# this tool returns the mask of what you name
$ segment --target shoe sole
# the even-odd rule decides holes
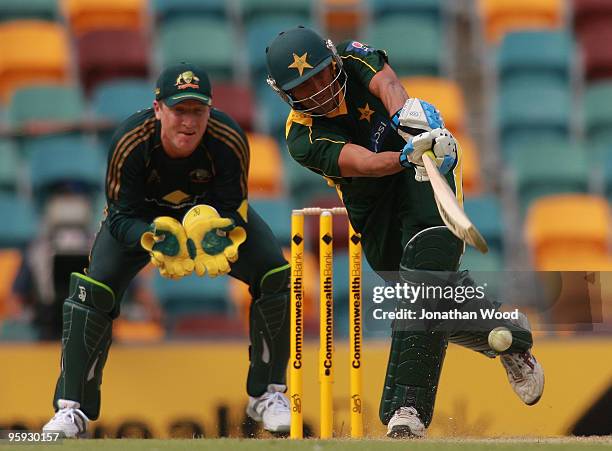
[[[409,426],[401,425],[396,425],[387,433],[387,437],[396,439],[407,438],[419,438],[422,436],[415,435],[411,430]]]

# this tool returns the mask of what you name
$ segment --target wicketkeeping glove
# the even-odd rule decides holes
[[[177,220],[171,217],[159,217],[154,219],[150,227],[150,231],[145,232],[141,237],[141,246],[150,253],[152,264],[158,267],[161,275],[168,278],[177,279],[189,274],[194,270],[194,262],[190,256],[187,244],[187,236],[183,227]]]
[[[226,274],[231,271],[229,263],[235,262],[238,258],[238,248],[246,239],[246,232],[244,228],[235,225],[233,220],[229,218],[221,218],[214,207],[207,205],[196,205],[189,210],[183,219],[183,226],[188,237],[194,244],[195,252],[194,260],[196,273],[201,277],[207,272],[210,277]]]

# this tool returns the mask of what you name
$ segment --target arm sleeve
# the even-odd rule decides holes
[[[248,172],[250,161],[250,151],[247,138],[244,133],[237,124],[212,120],[209,126],[211,134],[217,139],[213,154],[213,160],[215,171],[211,199],[211,203],[218,211],[221,216],[231,218],[239,225],[245,225],[246,211],[243,217],[239,212],[241,206],[248,197]]]
[[[368,87],[371,80],[383,67],[385,63],[389,62],[385,51],[375,49],[358,41],[346,41],[338,45],[337,49],[339,54],[342,59],[344,68],[346,70],[349,77],[359,79],[364,86]]]
[[[131,148],[122,146],[121,143],[113,148],[108,166],[106,181],[106,195],[108,207],[108,214],[107,221],[111,235],[120,242],[130,247],[140,247],[140,236],[149,229],[149,223],[139,216],[137,212],[144,202],[144,184],[145,164],[143,156],[138,147]]]

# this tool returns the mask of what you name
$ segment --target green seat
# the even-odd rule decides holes
[[[237,53],[234,34],[229,23],[223,20],[207,19],[194,17],[177,19],[170,22],[161,24],[158,34],[158,45],[160,61],[163,66],[182,62],[189,62],[199,65],[206,70],[211,79],[226,80],[233,78],[234,70],[234,57]]]
[[[501,254],[503,251],[503,238],[502,209],[499,201],[495,196],[486,195],[481,197],[466,198],[464,201],[464,209],[468,216],[476,226],[487,241],[490,248]]]
[[[39,337],[39,333],[30,322],[26,322],[14,320],[7,320],[3,321],[0,321],[0,342],[28,342],[37,341]]]
[[[25,248],[30,241],[36,236],[38,225],[35,211],[33,205],[27,200],[20,197],[13,193],[0,193],[0,210],[4,218],[0,223],[0,248]]]
[[[608,151],[605,156],[604,161],[603,167],[603,171],[604,187],[605,195],[609,202],[612,203],[612,151]]]
[[[507,140],[516,134],[531,130],[539,134],[552,136],[558,134],[569,138],[570,132],[570,115],[572,110],[571,95],[569,87],[545,82],[539,82],[537,78],[531,80],[521,76],[520,80],[513,79],[512,83],[507,83],[500,91],[498,100],[497,111],[502,148],[507,146]]]
[[[514,171],[518,197],[522,213],[525,213],[529,205],[537,198],[558,193],[583,193],[588,192],[589,184],[589,165],[584,150],[568,144],[564,147],[531,149],[527,148],[511,155],[509,162]]]
[[[10,140],[0,140],[0,191],[15,192],[17,189],[18,176],[20,168],[20,163],[18,154],[16,149]]]
[[[502,85],[513,78],[527,73],[530,77],[540,77],[542,81],[568,83],[570,82],[571,70],[574,60],[574,43],[571,35],[565,31],[520,31],[506,34],[497,53],[499,78]]]
[[[289,185],[289,190],[292,204],[300,207],[309,206],[312,199],[324,195],[335,194],[335,189],[327,185],[327,181],[321,176],[303,167],[289,156],[285,160],[285,171]]]
[[[599,151],[606,148],[612,148],[612,81],[602,81],[588,86],[585,93],[584,98],[585,129],[588,140],[588,144]]]
[[[416,75],[437,76],[441,75],[441,64],[445,50],[443,46],[443,38],[440,27],[434,21],[411,17],[400,17],[392,16],[383,18],[371,24],[366,34],[367,38],[366,43],[373,47],[386,50],[392,67],[399,76],[412,76]],[[415,36],[419,44],[410,44],[415,42]]]
[[[478,250],[466,245],[466,249],[461,261],[460,270],[470,270],[470,276],[478,286],[482,288],[487,297],[494,300],[498,300],[504,286],[504,263],[502,255],[496,249],[490,249],[488,253],[482,255]]]
[[[227,2],[224,0],[152,0],[150,3],[153,15],[158,23],[167,23],[173,20],[197,16],[226,20],[227,16]]]
[[[79,123],[83,119],[85,112],[85,107],[81,91],[76,86],[58,85],[37,85],[16,90],[12,97],[7,113],[9,122],[16,127],[20,127],[30,123]]]
[[[283,0],[240,0],[239,3],[242,17],[245,25],[256,19],[265,18],[269,19],[277,16],[292,17],[290,21],[286,23],[284,27],[278,29],[278,32],[291,27],[294,23],[304,25],[311,20],[313,2],[310,0],[293,0],[289,1]]]
[[[35,19],[53,21],[58,20],[58,0],[2,0],[0,3],[0,21],[7,21],[19,19]]]
[[[420,19],[440,21],[444,11],[446,0],[369,0],[368,3],[372,18],[378,20],[384,17],[401,15],[403,17],[416,17]]]

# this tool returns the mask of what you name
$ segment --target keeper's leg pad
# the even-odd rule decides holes
[[[249,351],[250,363],[247,381],[247,391],[250,396],[256,397],[262,395],[270,384],[286,385],[286,369],[289,357],[289,284],[290,268],[288,264],[268,272],[262,278],[261,285],[261,296],[250,304],[250,344]]]
[[[57,400],[64,399],[79,402],[81,410],[92,420],[98,419],[100,408],[100,387],[102,380],[102,373],[111,343],[112,335],[112,319],[110,315],[115,307],[115,295],[109,287],[82,274],[72,273],[70,283],[69,297],[63,303],[63,321],[61,371],[54,394],[54,409],[58,409]]]
[[[392,341],[384,387],[379,412],[380,418],[383,424],[387,424],[397,409],[404,406],[414,407],[418,411],[419,416],[425,427],[428,427],[432,419],[437,389],[447,346],[447,338],[443,333],[437,332],[432,333],[394,330],[392,334]]]

